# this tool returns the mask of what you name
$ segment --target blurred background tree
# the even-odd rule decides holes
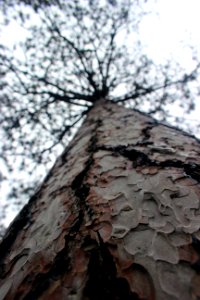
[[[8,1],[1,2],[2,20],[2,33],[13,24],[22,27],[24,34],[23,40],[13,33],[13,47],[7,47],[3,41],[0,47],[1,81],[1,112],[0,121],[1,125],[0,134],[2,142],[0,148],[1,179],[2,187],[1,220],[9,212],[11,205],[16,210],[20,209],[51,167],[56,158],[64,149],[96,100],[105,98],[134,109],[142,110],[160,121],[181,127],[191,133],[198,134],[198,123],[194,126],[192,121],[187,121],[187,115],[194,111],[199,96],[199,71],[198,50],[192,45],[188,45],[191,66],[187,68],[178,61],[168,57],[159,64],[149,56],[142,40],[141,29],[141,24],[145,17],[151,15],[151,11],[158,1],[107,0],[103,1],[89,0],[65,1],[60,0],[44,1]]]

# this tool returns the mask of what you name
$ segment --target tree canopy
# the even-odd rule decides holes
[[[152,60],[148,58],[141,44],[138,32],[138,25],[144,13],[145,1],[124,1],[110,0],[104,1],[88,0],[60,1],[6,1],[2,7],[7,23],[14,18],[27,30],[27,37],[17,45],[13,51],[2,45],[0,49],[1,79],[2,92],[0,105],[2,113],[0,117],[1,129],[0,133],[3,142],[0,148],[1,162],[4,166],[5,174],[2,173],[1,180],[7,180],[6,175],[16,164],[17,169],[21,169],[23,174],[18,182],[12,182],[9,198],[14,200],[16,204],[21,205],[24,195],[31,194],[35,186],[35,181],[39,182],[44,174],[44,170],[49,168],[56,157],[66,146],[74,132],[74,128],[81,122],[94,103],[101,98],[124,104],[133,109],[144,111],[162,121],[166,121],[170,115],[170,104],[175,103],[181,105],[186,113],[195,108],[195,98],[198,94],[199,64],[193,51],[193,58],[195,67],[188,74],[177,62],[169,61],[164,65],[156,65]],[[177,126],[179,120],[177,115]]]

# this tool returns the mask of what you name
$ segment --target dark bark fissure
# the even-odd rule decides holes
[[[101,238],[101,237],[97,230],[98,241],[92,240],[90,236],[85,237],[84,249],[86,242],[90,246],[92,245],[89,255],[90,258],[88,268],[88,280],[85,287],[83,294],[83,299],[94,300],[120,300],[124,299],[129,300],[139,300],[137,294],[130,291],[129,285],[126,279],[117,277],[117,272],[115,264],[112,256]],[[87,178],[89,170],[93,163],[93,156],[97,148],[98,137],[96,132],[97,128],[101,126],[102,121],[98,119],[94,131],[95,133],[92,138],[87,151],[91,154],[83,171],[74,179],[71,186],[78,200],[80,209],[84,215],[84,212],[91,221],[95,217],[95,213],[92,208],[88,205],[86,200],[90,190],[90,186],[85,182]]]
[[[200,143],[200,139],[198,138],[194,135],[188,132],[184,131],[184,129],[179,128],[175,127],[177,126],[171,125],[167,122],[163,120],[156,120],[151,114],[144,112],[143,112],[138,109],[134,108],[133,111],[136,112],[141,115],[152,119],[151,121],[147,121],[146,124],[149,125],[148,128],[144,128],[142,131],[144,134],[145,136],[147,131],[147,135],[149,135],[149,139],[150,137],[150,135],[148,134],[153,127],[157,126],[161,126],[160,125],[175,131],[184,136],[187,137],[193,138],[196,142]],[[130,116],[132,116],[131,114]]]
[[[199,258],[196,262],[192,264],[192,268],[199,274],[200,274],[200,242],[193,234],[192,237],[192,246],[199,256]]]
[[[129,300],[139,300],[137,294],[130,291],[129,285],[125,278],[117,278],[117,272],[115,264],[112,256],[101,238],[101,237],[97,230],[98,242],[92,239],[88,236],[89,241],[89,245],[93,245],[89,255],[90,259],[88,267],[88,280],[85,288],[83,294],[83,299],[94,300],[120,300],[124,299]],[[84,182],[87,178],[90,168],[93,163],[93,156],[95,152],[98,148],[97,145],[98,139],[96,131],[97,131],[97,128],[101,126],[102,122],[101,120],[98,120],[95,127],[94,134],[89,145],[88,150],[90,156],[87,162],[84,170],[73,180],[72,184],[72,188],[75,192],[76,197],[79,199],[80,210],[86,213],[90,220],[94,218],[95,213],[91,207],[87,203],[86,199],[89,194],[90,188],[88,184]]]
[[[91,215],[90,207],[86,204],[85,200],[89,192],[89,186],[83,182],[91,165],[93,161],[92,157],[96,146],[96,128],[100,125],[100,121],[98,121],[89,145],[88,150],[91,154],[86,164],[85,168],[74,180],[71,187],[75,194],[76,198],[76,205],[78,208],[79,213],[75,223],[65,237],[65,245],[63,249],[57,254],[53,261],[49,271],[46,273],[40,273],[35,276],[31,274],[23,280],[21,286],[27,282],[30,284],[31,282],[31,291],[22,299],[26,300],[37,299],[50,285],[52,280],[56,280],[70,270],[70,260],[69,255],[73,248],[73,244],[75,240],[76,234],[79,232],[80,228],[84,221],[84,213],[86,212]],[[18,233],[30,222],[31,218],[31,212],[32,204],[36,202],[38,195],[34,195],[30,200],[28,204],[24,207],[18,216],[15,220],[11,228],[8,233],[5,237],[0,245],[0,257],[2,262],[11,247],[16,238]],[[9,270],[6,270],[4,264],[2,263],[0,265],[0,275],[3,279]],[[15,299],[19,299],[21,295],[25,292],[19,288],[18,292],[15,297]],[[48,181],[46,177],[45,182]],[[65,154],[66,157],[66,151]]]
[[[89,195],[90,187],[87,183],[84,182],[87,178],[90,168],[93,163],[94,159],[93,158],[94,153],[97,147],[97,128],[102,125],[101,124],[102,122],[99,118],[96,122],[96,125],[94,129],[94,133],[90,141],[88,148],[89,157],[85,165],[85,166],[84,170],[77,175],[73,181],[71,185],[71,187],[74,192],[77,199],[80,210],[82,213],[84,212],[88,214],[89,218],[92,218],[94,215],[94,213],[90,206],[88,205],[86,200],[88,195]]]
[[[90,155],[85,165],[84,170],[79,173],[72,182],[71,187],[76,197],[76,204],[78,211],[78,215],[77,219],[75,223],[71,228],[69,233],[65,237],[65,246],[56,256],[49,271],[46,273],[37,274],[33,282],[31,282],[32,290],[22,299],[27,300],[32,300],[36,299],[45,292],[48,288],[53,280],[57,280],[65,274],[65,273],[70,272],[71,267],[70,256],[70,252],[72,252],[75,239],[77,234],[80,230],[84,222],[85,214],[87,214],[91,219],[94,214],[89,205],[87,204],[86,199],[89,193],[90,188],[88,184],[84,183],[84,182],[87,177],[88,172],[93,162],[93,155],[96,148],[97,138],[96,133],[96,129],[101,125],[101,121],[97,119],[97,123],[94,129],[94,133],[91,139],[88,147],[88,151]],[[20,294],[17,294],[15,298],[16,300],[19,298]],[[31,278],[25,278],[24,281],[31,280]]]
[[[14,220],[11,226],[8,228],[6,233],[3,239],[0,244],[0,277],[1,279],[5,278],[9,270],[6,270],[5,264],[3,262],[5,258],[8,254],[11,247],[17,237],[18,233],[26,226],[30,223],[31,225],[31,213],[33,205],[36,203],[40,195],[40,190],[37,192],[31,197],[29,201],[22,209]],[[66,158],[68,153],[72,147],[72,145],[69,145],[66,149],[61,156],[61,159],[63,163],[67,163],[67,158]],[[45,178],[43,184],[45,184],[53,174],[53,167],[48,173]],[[65,188],[67,187],[62,187]]]
[[[117,272],[115,264],[112,256],[107,248],[107,246],[102,240],[99,234],[98,235],[99,239],[99,243],[96,247],[91,250],[90,255],[90,259],[88,267],[88,271],[89,277],[84,290],[83,295],[83,300],[139,300],[139,299],[136,293],[131,292],[129,285],[126,279],[117,277]]]
[[[158,126],[158,124],[155,120],[154,122],[149,122],[145,123],[148,125],[142,130],[142,134],[144,137],[142,141],[142,144],[147,143],[151,144],[153,143],[148,141],[151,136],[151,134],[150,133],[152,129],[156,126]]]
[[[45,274],[42,273],[37,275],[34,281],[31,283],[32,289],[23,299],[26,300],[33,300],[38,298],[41,294],[47,290],[50,285],[52,280],[56,280],[61,277],[66,273],[70,271],[71,266],[70,257],[70,253],[73,249],[73,244],[75,240],[76,236],[80,229],[84,221],[84,215],[86,212],[89,216],[93,215],[90,208],[85,201],[89,193],[89,186],[83,182],[93,162],[93,154],[96,147],[96,143],[97,139],[96,134],[96,129],[99,125],[99,120],[96,126],[88,148],[88,151],[90,154],[89,158],[86,163],[83,171],[78,174],[72,182],[71,187],[76,197],[76,205],[78,208],[78,215],[77,220],[73,226],[70,231],[65,237],[65,246],[56,256],[49,271]],[[20,296],[18,293],[15,298],[17,300]],[[28,277],[23,280],[28,280]]]
[[[71,266],[70,258],[70,254],[73,248],[75,242],[75,238],[80,228],[83,221],[83,215],[80,211],[79,217],[74,224],[70,229],[69,233],[65,237],[65,245],[63,249],[59,252],[57,254],[53,261],[49,271],[46,273],[39,273],[34,278],[34,274],[29,274],[29,276],[24,279],[21,285],[23,288],[23,283],[31,282],[31,290],[26,296],[21,299],[26,300],[35,300],[46,291],[53,281],[57,280],[66,273],[70,272]],[[20,294],[24,295],[24,290],[21,291],[19,290],[14,299],[20,299]]]
[[[105,150],[110,151],[114,154],[119,155],[121,155],[127,158],[131,161],[133,162],[133,167],[135,168],[141,166],[156,166],[162,168],[172,167],[175,168],[179,168],[183,169],[186,175],[199,182],[200,182],[200,167],[199,165],[192,162],[190,163],[185,163],[179,160],[167,160],[160,162],[155,160],[151,160],[146,154],[140,151],[133,149],[131,145],[127,146],[119,146],[115,147],[109,146],[99,146],[98,149],[101,150]],[[165,150],[164,148],[163,151]]]

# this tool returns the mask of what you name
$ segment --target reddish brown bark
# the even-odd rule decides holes
[[[98,102],[93,108],[73,141],[58,160],[40,188],[11,226],[0,246],[1,270],[0,299],[78,299],[105,299],[149,299],[182,300],[199,299],[200,295],[199,257],[200,253],[200,210],[199,206],[200,190],[200,150],[199,143],[192,137],[177,130],[160,124],[143,114],[120,107],[115,104]]]

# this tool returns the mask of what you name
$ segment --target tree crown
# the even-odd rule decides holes
[[[139,109],[158,117],[162,120],[166,120],[169,113],[168,106],[175,101],[183,107],[185,111],[190,111],[195,105],[194,98],[197,93],[199,66],[198,62],[188,75],[177,63],[169,62],[164,65],[157,65],[145,54],[138,37],[138,25],[143,13],[145,1],[91,1],[87,0],[65,1],[59,1],[35,2],[34,7],[37,24],[31,22],[30,8],[24,5],[30,5],[32,1],[26,1],[15,4],[11,1],[7,3],[11,6],[6,11],[8,20],[11,12],[23,26],[28,28],[27,38],[21,43],[18,57],[1,45],[2,86],[1,107],[3,113],[0,120],[2,126],[1,134],[5,142],[1,148],[1,157],[8,169],[12,170],[14,161],[21,170],[27,169],[32,178],[36,172],[38,178],[43,174],[43,170],[51,165],[54,158],[67,144],[75,126],[82,120],[96,100],[103,98],[120,103],[124,103],[130,107]],[[12,190],[12,197],[17,200],[23,189],[28,194],[31,190],[30,183],[25,181],[21,186],[17,185]]]

